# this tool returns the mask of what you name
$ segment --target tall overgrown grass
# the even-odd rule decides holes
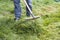
[[[0,40],[60,40],[60,2],[56,2],[53,0],[33,0],[33,4],[32,2],[33,6],[33,12],[35,15],[39,15],[41,17],[39,19],[31,20],[27,21],[29,20],[25,20],[26,16],[25,14],[26,14],[24,2],[21,0],[21,3],[22,7],[21,5],[22,9],[22,18],[17,22],[14,21],[14,7],[13,0],[0,0]]]

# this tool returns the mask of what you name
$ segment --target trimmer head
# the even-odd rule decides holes
[[[39,16],[35,16],[33,17],[29,17],[25,19],[27,20],[33,20],[41,17]]]

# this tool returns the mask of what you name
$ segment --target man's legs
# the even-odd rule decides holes
[[[31,10],[32,10],[32,0],[26,0],[27,3]],[[26,6],[26,15],[29,16],[30,16],[30,12]]]
[[[14,4],[15,10],[14,8],[15,14],[15,19],[19,19],[21,16],[21,9],[20,0],[14,0]]]

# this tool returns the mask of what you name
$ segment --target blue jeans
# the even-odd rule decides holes
[[[20,0],[14,0],[14,8],[15,6],[14,10],[15,14],[15,18],[20,18],[21,16],[22,11],[21,8]],[[32,0],[26,0],[27,3],[31,10],[32,10]],[[26,6],[26,15],[29,16],[30,16],[30,12]]]

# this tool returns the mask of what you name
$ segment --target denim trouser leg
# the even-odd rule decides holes
[[[31,10],[32,10],[32,0],[26,0],[27,3]],[[30,12],[26,6],[26,15],[29,16],[30,16]]]
[[[21,16],[21,9],[20,0],[14,0],[14,2],[15,10],[14,8],[15,14],[15,18],[20,18]]]

